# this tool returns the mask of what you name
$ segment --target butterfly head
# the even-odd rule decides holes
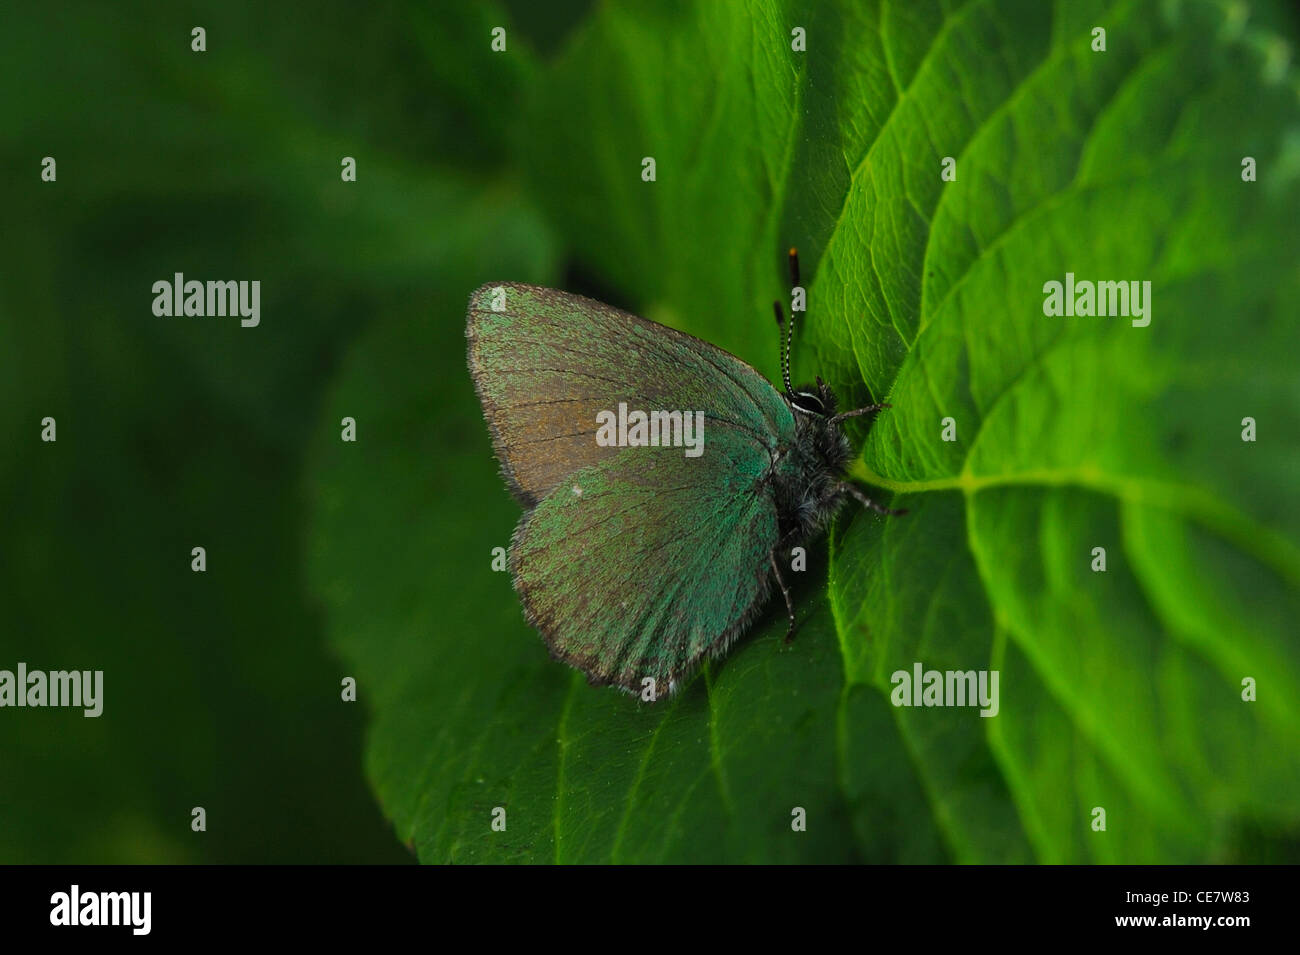
[[[851,456],[851,446],[836,416],[838,401],[832,389],[819,377],[814,384],[789,389],[784,397],[793,414],[795,425],[796,444],[805,457],[832,474],[839,474]]]
[[[786,395],[787,401],[795,414],[827,419],[834,416],[837,402],[834,393],[827,384],[818,377],[816,385],[808,385],[789,390]]]
[[[846,419],[874,412],[890,405],[878,404],[839,413],[837,398],[828,384],[818,377],[815,384],[796,387],[791,386],[790,361],[795,313],[792,308],[789,322],[785,321],[784,308],[779,300],[773,303],[775,319],[778,326],[783,397],[794,419],[793,439],[774,483],[783,532],[793,528],[803,537],[825,523],[834,512],[847,487],[841,480],[854,453],[843,424]],[[791,284],[795,292],[800,291],[797,249],[789,250]]]

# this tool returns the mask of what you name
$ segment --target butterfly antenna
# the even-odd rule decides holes
[[[789,372],[794,319],[794,313],[792,308],[789,325],[786,330],[786,338],[784,354],[784,375],[787,394],[793,397]],[[789,250],[788,257],[792,288],[799,286],[800,275],[797,248],[792,246]]]
[[[789,368],[790,342],[790,329],[793,323],[793,315],[788,326],[785,322],[783,310],[780,301],[773,301],[774,311],[779,333],[783,328],[786,332],[783,349],[780,337],[778,339],[778,346],[780,350],[780,364],[787,398],[793,401],[793,396]]]

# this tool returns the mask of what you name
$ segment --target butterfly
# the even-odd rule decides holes
[[[795,630],[795,610],[780,564],[793,548],[814,538],[849,497],[885,515],[906,513],[881,506],[843,478],[853,452],[842,422],[890,407],[883,403],[838,413],[836,397],[826,382],[792,389],[789,372],[793,321],[785,323],[780,302],[773,303],[779,332],[784,330],[781,392],[746,362],[707,342],[576,294],[507,282],[484,285],[472,294],[467,317],[468,364],[505,481],[524,510],[509,547],[509,569],[528,622],[541,633],[553,657],[581,670],[593,685],[615,685],[651,701],[676,690],[705,657],[721,657],[764,607],[774,581],[786,600],[789,642]],[[791,275],[798,287],[798,252],[790,250]]]

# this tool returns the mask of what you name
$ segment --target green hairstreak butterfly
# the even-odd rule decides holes
[[[550,288],[496,282],[473,292],[467,317],[468,363],[505,479],[524,511],[509,548],[509,567],[527,619],[540,631],[554,657],[582,670],[593,685],[613,684],[651,699],[677,688],[705,656],[721,657],[764,606],[774,581],[786,599],[790,639],[796,618],[780,565],[793,548],[817,535],[849,496],[882,513],[892,514],[843,478],[853,451],[841,425],[845,419],[889,407],[881,404],[837,414],[836,396],[825,382],[792,389],[789,376],[790,328],[776,302],[777,328],[786,327],[782,356],[783,393],[744,361],[702,340],[583,297]],[[789,256],[794,284],[798,286],[798,261],[793,248]]]

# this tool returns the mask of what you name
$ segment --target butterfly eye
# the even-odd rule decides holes
[[[794,392],[792,404],[795,409],[807,413],[815,414],[820,416],[825,414],[825,407],[820,397],[813,393],[804,391]]]

